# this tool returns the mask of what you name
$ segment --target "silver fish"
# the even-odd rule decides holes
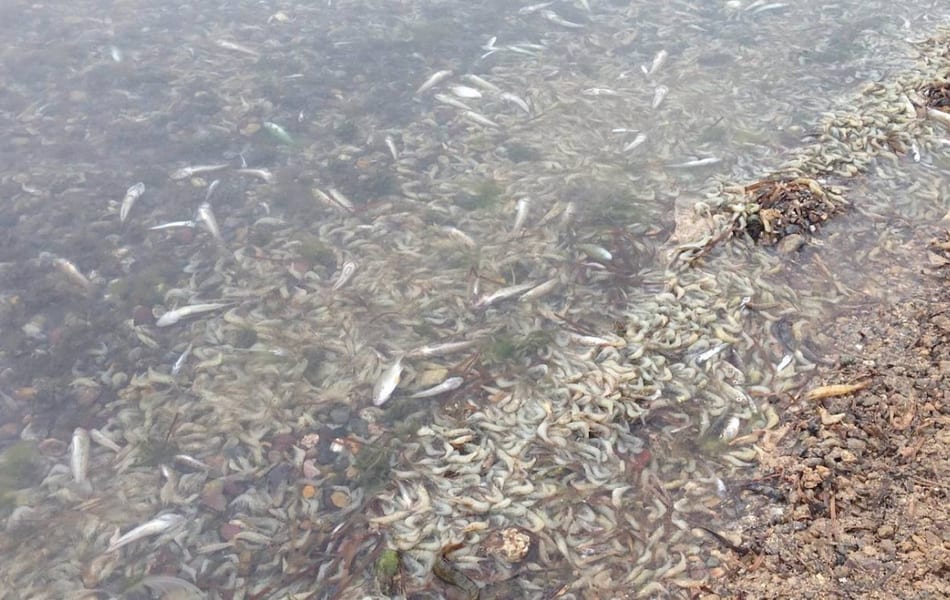
[[[74,481],[78,483],[82,483],[87,479],[90,448],[90,437],[88,431],[80,427],[75,429],[72,436],[72,440],[70,458],[70,466]]]
[[[717,157],[705,157],[707,158],[702,158],[679,163],[667,165],[670,168],[689,168],[705,166],[716,164],[722,161],[722,159]]]
[[[186,221],[180,221],[170,222],[154,226],[149,228],[150,231],[155,231],[167,229],[184,227],[188,228],[192,228],[196,227],[196,223],[190,219]]]
[[[169,513],[157,517],[139,526],[134,528],[125,534],[111,541],[110,545],[105,552],[110,553],[136,541],[149,537],[161,534],[185,522],[185,517],[173,513]]]
[[[643,144],[647,139],[647,135],[641,132],[636,135],[634,139],[623,147],[623,152],[629,152]]]
[[[501,128],[498,124],[481,114],[474,111],[469,110],[463,112],[463,116],[475,123],[486,126],[496,128]]]
[[[91,429],[89,432],[89,436],[91,440],[104,447],[117,453],[121,451],[122,449],[116,442],[97,429]]]
[[[450,377],[437,385],[427,389],[411,394],[409,397],[414,399],[432,397],[457,389],[464,383],[464,379],[461,377]]]
[[[334,291],[340,288],[348,282],[357,268],[357,264],[352,261],[346,261],[342,267],[339,275],[332,288]]]
[[[260,53],[248,47],[226,40],[216,40],[215,43],[220,48],[233,51],[253,57],[261,57]]]
[[[314,196],[328,207],[339,210],[340,209],[350,213],[354,212],[354,208],[347,198],[338,192],[332,197],[318,188],[312,188],[311,191]],[[330,189],[332,193],[334,190]]]
[[[177,323],[182,319],[198,314],[218,310],[232,306],[232,303],[204,303],[185,306],[165,312],[156,322],[156,327],[166,327]]]
[[[437,101],[444,104],[458,108],[462,110],[472,111],[473,109],[468,105],[450,96],[443,94],[434,94],[433,98]]]
[[[460,85],[456,85],[451,88],[452,93],[457,96],[462,98],[475,99],[482,97],[482,93],[478,90],[468,86]]]
[[[474,307],[477,309],[486,308],[492,304],[521,294],[537,286],[537,282],[530,282],[506,287],[498,290],[492,293],[481,297],[475,302]]]
[[[547,2],[543,2],[526,6],[518,10],[518,15],[528,15],[543,9],[553,4],[553,1],[549,1]]]
[[[334,203],[350,212],[354,212],[354,206],[351,200],[348,198],[341,192],[335,188],[328,188],[328,192]]]
[[[524,225],[530,208],[530,198],[522,198],[517,201],[516,208],[516,215],[512,230],[516,234],[520,232]]]
[[[183,167],[171,172],[169,177],[174,180],[182,180],[197,175],[226,169],[229,165],[227,164],[211,164],[209,165],[198,165]]]
[[[141,197],[145,190],[145,184],[140,182],[133,185],[128,188],[121,204],[120,211],[120,222],[125,222],[132,207],[139,197]]]
[[[641,65],[641,68],[645,75],[650,76],[654,75],[661,67],[665,62],[668,56],[667,51],[660,49],[655,56],[649,68]]]
[[[211,206],[209,202],[204,202],[198,207],[197,214],[197,221],[204,226],[207,231],[219,242],[223,242],[219,227]]]
[[[432,75],[415,91],[415,95],[420,95],[427,91],[446,79],[453,75],[453,71],[449,70],[440,70]]]
[[[655,88],[652,102],[650,106],[654,109],[658,108],[663,101],[669,91],[667,86],[660,85]]]
[[[375,383],[373,393],[373,405],[380,406],[387,402],[398,385],[403,371],[402,360],[402,356],[398,356],[391,366],[384,370]]]
[[[171,369],[171,374],[174,378],[180,373],[186,362],[192,350],[193,344],[189,343],[185,350],[181,354],[177,359],[173,365]]]
[[[384,142],[390,152],[392,157],[394,161],[398,161],[398,153],[393,136],[391,135],[385,135]]]
[[[407,357],[412,358],[424,358],[439,357],[460,351],[469,349],[475,346],[477,342],[476,340],[465,340],[467,341],[449,342],[426,346],[414,349],[407,353]]]
[[[274,177],[273,173],[266,169],[257,169],[243,168],[235,171],[234,173],[256,177],[267,183],[273,182]]]
[[[492,83],[474,74],[467,74],[465,77],[468,81],[481,88],[492,93],[500,93],[501,89]]]
[[[558,277],[554,277],[536,286],[525,293],[519,298],[519,302],[529,302],[537,299],[549,293],[558,287],[560,280]]]
[[[578,23],[569,21],[565,19],[552,10],[545,9],[539,12],[544,18],[553,23],[560,26],[573,29],[586,27],[585,25]]]
[[[529,114],[531,113],[531,109],[529,104],[525,100],[518,96],[512,93],[507,92],[503,92],[498,96],[503,100],[516,105],[525,112]]]

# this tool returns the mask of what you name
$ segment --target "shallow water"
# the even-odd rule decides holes
[[[892,89],[941,75],[940,53],[922,42],[949,18],[943,3],[591,2],[518,7],[505,2],[151,3],[9,3],[0,28],[3,121],[0,232],[0,507],[4,580],[28,597],[144,596],[164,585],[217,598],[410,596],[458,597],[473,580],[487,597],[683,597],[719,573],[721,544],[695,526],[725,530],[742,512],[743,469],[755,462],[754,444],[779,424],[769,398],[798,390],[817,360],[848,352],[821,336],[822,318],[855,305],[903,298],[924,269],[926,232],[946,214],[946,131],[901,119],[880,125],[893,134],[893,147],[824,173],[823,184],[839,186],[849,206],[792,254],[733,237],[690,266],[674,260],[679,211],[703,201],[711,213],[729,214],[729,186],[820,163],[839,138],[868,128],[831,132],[851,115],[891,115]],[[111,537],[168,512],[186,517],[185,523],[106,553]],[[154,317],[183,306],[220,301],[225,305],[160,328]],[[397,359],[402,367],[392,396],[372,405]],[[87,465],[75,466],[75,438],[94,433]],[[452,377],[462,386],[430,398],[407,398]],[[138,181],[146,190],[119,218],[124,194]],[[527,556],[512,556],[502,540],[527,538]],[[177,178],[177,168],[218,164],[224,168]],[[221,239],[196,209],[210,203]],[[864,86],[875,81],[889,87],[878,103]],[[395,574],[381,566],[389,550],[398,551]],[[421,84],[443,69],[452,73],[422,92]],[[22,558],[37,551],[48,557],[42,569]]]

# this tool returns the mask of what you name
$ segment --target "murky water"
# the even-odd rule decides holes
[[[1,8],[0,283],[0,536],[2,597],[420,598],[685,597],[721,576],[724,544],[705,528],[725,533],[741,513],[756,444],[781,422],[769,399],[797,390],[817,362],[847,350],[822,337],[821,322],[834,311],[909,295],[923,268],[926,232],[946,214],[947,132],[907,111],[903,96],[947,71],[939,45],[927,41],[950,16],[944,3],[797,2],[407,2],[7,3]],[[728,233],[751,217],[734,187],[790,173],[838,190],[846,208],[795,246],[765,247]]]

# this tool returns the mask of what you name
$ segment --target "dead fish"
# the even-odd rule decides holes
[[[691,168],[711,165],[716,164],[722,161],[722,159],[717,157],[707,157],[668,165],[669,168]]]
[[[88,431],[81,427],[75,429],[72,436],[70,459],[70,466],[74,481],[77,483],[82,483],[87,480],[90,448],[90,437]]]
[[[191,220],[179,221],[165,223],[148,228],[151,231],[155,231],[167,229],[184,227],[188,228],[192,228],[196,227],[196,223]]]
[[[206,312],[209,312],[232,306],[234,303],[202,303],[181,307],[165,312],[156,322],[156,327],[166,327],[177,323],[182,319]]]
[[[504,287],[490,294],[481,297],[474,303],[474,308],[479,309],[486,308],[495,303],[521,294],[539,285],[533,282]]]
[[[469,110],[463,112],[463,116],[471,121],[476,123],[482,125],[495,128],[501,128],[498,124],[481,114],[474,111]]]
[[[199,207],[197,211],[197,221],[204,226],[207,231],[219,242],[223,242],[219,227],[211,206],[209,202],[203,202]]]
[[[338,192],[332,197],[318,188],[312,188],[311,191],[315,198],[329,207],[337,210],[341,209],[350,213],[354,212],[354,208],[351,202],[344,196]],[[331,192],[336,191],[331,189]]]
[[[211,164],[209,165],[198,165],[182,167],[171,172],[169,177],[174,180],[182,180],[197,175],[226,169],[229,165],[227,164]]]
[[[517,201],[516,208],[516,216],[513,224],[512,231],[516,233],[520,232],[523,227],[530,209],[530,198],[522,198]]]
[[[654,57],[649,69],[645,66],[641,65],[641,70],[649,77],[656,73],[666,61],[668,54],[666,50],[661,49]]]
[[[653,99],[651,105],[652,109],[658,108],[666,96],[669,90],[667,86],[660,85],[655,88]]]
[[[581,91],[581,94],[585,96],[601,96],[616,97],[621,95],[620,93],[610,88],[596,87],[588,88]]]
[[[90,291],[93,287],[91,280],[81,272],[75,264],[64,258],[57,257],[52,260],[52,265],[58,270],[67,276],[71,282]]]
[[[589,256],[589,257],[599,261],[608,262],[612,260],[612,254],[606,249],[595,244],[578,244],[577,248]]]
[[[469,86],[459,85],[451,87],[451,92],[458,97],[471,99],[482,98],[482,93],[478,90]]]
[[[415,95],[420,95],[453,75],[453,71],[449,70],[440,70],[432,75],[415,91]]]
[[[439,357],[460,351],[469,349],[475,346],[477,342],[476,340],[465,340],[467,341],[448,342],[420,347],[410,351],[406,356],[410,358],[424,358]]]
[[[375,383],[373,393],[373,405],[380,406],[387,402],[398,385],[403,369],[402,362],[402,356],[398,356],[391,366],[384,370]]]
[[[121,451],[122,448],[102,432],[97,429],[91,429],[89,432],[89,436],[91,440],[104,447],[117,453]]]
[[[267,183],[273,182],[274,177],[273,173],[266,169],[257,169],[243,168],[235,171],[235,173],[255,177]]]
[[[465,79],[477,86],[489,92],[497,94],[501,92],[500,88],[492,83],[474,74],[466,74]]]
[[[174,363],[171,369],[171,374],[174,378],[180,373],[190,355],[193,345],[194,344],[190,343],[188,345]]]
[[[633,150],[643,144],[647,139],[647,135],[641,132],[637,134],[633,140],[625,145],[622,150],[624,152],[629,152]]]
[[[543,9],[553,4],[553,1],[549,1],[547,2],[543,2],[526,6],[518,10],[518,15],[528,15]]]
[[[391,135],[385,135],[384,142],[392,157],[394,161],[398,161],[398,153],[393,136]]]
[[[136,541],[149,537],[161,534],[176,526],[185,522],[185,517],[173,513],[169,513],[157,517],[139,526],[134,528],[125,534],[117,538],[112,540],[105,553],[109,553],[114,552],[123,547]]]
[[[358,265],[352,261],[346,261],[342,267],[339,275],[332,288],[333,290],[337,290],[346,284],[350,280]]]
[[[541,15],[550,22],[563,27],[575,29],[578,28],[584,28],[585,25],[569,21],[563,18],[552,10],[540,10]]]
[[[412,394],[408,397],[414,399],[432,397],[457,389],[464,383],[464,379],[461,377],[450,377],[439,384],[430,388]]]
[[[435,100],[443,104],[464,110],[470,111],[474,110],[470,106],[450,96],[443,94],[435,94],[433,97]]]
[[[558,277],[554,277],[536,286],[525,293],[519,298],[519,302],[529,302],[537,299],[549,293],[558,287],[560,283],[560,279]]]
[[[233,51],[257,58],[261,56],[260,53],[248,47],[226,40],[216,40],[215,43],[220,48]]]
[[[133,185],[128,188],[121,204],[120,211],[120,222],[125,222],[134,203],[141,197],[145,190],[145,184],[140,182]]]
[[[328,188],[329,195],[336,204],[350,212],[354,212],[354,206],[351,200],[336,188]]]
[[[503,92],[498,96],[503,100],[510,103],[514,104],[527,113],[531,115],[531,109],[529,105],[525,100],[518,96],[512,93],[507,92]]]

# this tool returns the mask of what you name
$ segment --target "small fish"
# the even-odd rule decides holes
[[[379,377],[374,386],[373,395],[373,405],[380,406],[387,402],[398,385],[403,370],[402,361],[402,356],[398,356],[391,366],[385,369]]]
[[[70,460],[70,467],[73,478],[76,483],[82,483],[87,479],[90,448],[90,437],[88,431],[80,427],[74,430],[72,437]]]
[[[432,397],[457,389],[464,383],[464,379],[461,377],[450,377],[439,384],[427,389],[411,394],[409,397],[414,399]]]
[[[463,112],[463,116],[475,123],[486,126],[496,128],[501,128],[498,124],[477,112],[469,110]]]
[[[342,200],[338,200],[336,197],[332,197],[318,188],[312,188],[311,192],[316,198],[327,206],[339,210],[341,209],[350,213],[354,212],[354,208],[347,198],[338,192],[336,194]]]
[[[712,348],[707,350],[703,352],[698,356],[696,360],[697,364],[701,364],[707,361],[720,353],[727,348],[728,348],[729,344],[725,343],[720,343]]]
[[[211,206],[209,202],[203,202],[199,207],[197,211],[197,222],[203,226],[218,242],[223,242],[219,227]]]
[[[482,98],[482,93],[478,90],[469,86],[459,85],[451,87],[451,92],[458,97],[471,99]]]
[[[723,159],[716,157],[707,157],[705,158],[697,159],[668,165],[669,168],[689,168],[712,165],[721,162]]]
[[[88,290],[92,289],[93,285],[90,279],[83,274],[73,262],[63,258],[57,257],[52,260],[53,266],[58,270],[67,276],[68,279],[73,283]]]
[[[97,429],[91,429],[89,432],[90,439],[100,445],[117,453],[121,451],[122,449],[116,442]]]
[[[185,306],[165,312],[156,322],[156,327],[166,327],[175,324],[181,320],[197,314],[214,311],[233,306],[233,303],[204,303]]]
[[[110,45],[109,47],[110,55],[114,62],[118,63],[122,62],[124,57],[122,52],[120,48],[115,45]]]
[[[171,172],[169,176],[172,180],[182,180],[197,175],[221,170],[225,169],[230,165],[226,164],[213,164],[209,165],[198,165],[183,167]]]
[[[536,286],[525,293],[519,298],[519,302],[529,302],[544,296],[557,288],[560,283],[560,278],[554,277]]]
[[[518,96],[512,93],[507,92],[503,92],[498,96],[503,100],[510,103],[514,104],[527,113],[531,115],[531,109],[529,104],[525,100]]]
[[[132,207],[139,197],[141,197],[145,190],[145,184],[140,182],[133,185],[128,188],[121,204],[120,211],[120,222],[125,222]]]
[[[585,27],[585,25],[578,23],[569,21],[563,18],[554,11],[545,9],[539,12],[543,17],[552,23],[567,28],[576,29]]]
[[[294,140],[284,128],[275,123],[267,121],[262,124],[265,130],[270,134],[281,144],[288,145],[294,145]]]
[[[192,228],[196,227],[196,223],[190,219],[185,221],[180,221],[170,222],[154,226],[149,228],[150,231],[155,231],[167,229],[184,227],[188,228]]]
[[[631,151],[638,147],[647,141],[647,135],[641,132],[636,135],[634,139],[623,147],[622,151],[626,153]]]
[[[351,200],[336,188],[328,188],[328,192],[333,201],[338,205],[350,212],[354,212],[354,206]]]
[[[337,290],[346,284],[350,280],[358,265],[352,261],[346,261],[343,265],[339,274],[332,288],[333,290]]]
[[[260,53],[248,47],[226,40],[216,40],[215,43],[220,48],[233,51],[257,58],[261,56]]]
[[[481,297],[475,302],[474,307],[478,309],[486,308],[492,304],[521,294],[539,285],[533,282],[504,287],[492,293]]]
[[[519,233],[523,227],[530,209],[530,198],[522,198],[517,201],[516,208],[516,215],[512,230],[515,233]]]
[[[501,92],[500,88],[492,83],[474,74],[466,74],[465,79],[477,86],[489,92],[497,94]]]
[[[441,103],[463,110],[472,111],[473,109],[468,105],[450,96],[443,94],[434,94],[433,98],[437,101]]]
[[[161,534],[176,526],[180,525],[186,521],[185,517],[173,513],[169,513],[157,517],[139,526],[134,528],[125,534],[111,541],[110,546],[107,548],[106,553],[114,552],[123,547],[136,541],[149,537]]]
[[[518,15],[522,16],[532,14],[541,10],[553,4],[552,0],[547,2],[543,2],[526,6],[518,10]]]
[[[669,90],[667,86],[660,85],[655,88],[654,93],[653,99],[651,104],[651,108],[654,109],[658,108],[666,96]]]
[[[592,259],[608,262],[612,260],[612,254],[606,249],[595,244],[578,244],[577,248],[586,254]]]
[[[475,241],[469,235],[455,227],[451,226],[444,226],[443,229],[449,236],[470,248],[475,248],[477,245]]]
[[[273,173],[266,169],[257,169],[243,168],[235,171],[235,173],[255,177],[267,183],[271,183],[273,181],[274,177]]]
[[[398,153],[393,136],[391,135],[385,135],[384,142],[392,157],[394,161],[398,161],[399,157]]]
[[[469,349],[475,346],[477,342],[476,340],[465,340],[467,341],[449,342],[420,347],[410,351],[406,356],[410,358],[426,358],[439,357]]]
[[[729,442],[737,436],[741,422],[737,416],[730,417],[719,436],[722,441]]]
[[[177,377],[186,363],[191,353],[193,345],[192,343],[189,343],[185,350],[181,354],[177,359],[173,365],[171,369],[171,374],[173,377]]]
[[[221,181],[215,178],[208,186],[205,196],[204,201],[209,202],[213,195],[220,185]]]
[[[596,87],[588,88],[581,91],[581,94],[587,96],[601,96],[616,97],[621,95],[620,93],[612,89],[608,88]]]
[[[665,62],[668,56],[667,50],[660,49],[654,57],[650,67],[641,66],[641,70],[649,77],[655,74]]]
[[[453,71],[449,70],[440,70],[432,75],[413,93],[418,96],[422,94],[453,75]]]

